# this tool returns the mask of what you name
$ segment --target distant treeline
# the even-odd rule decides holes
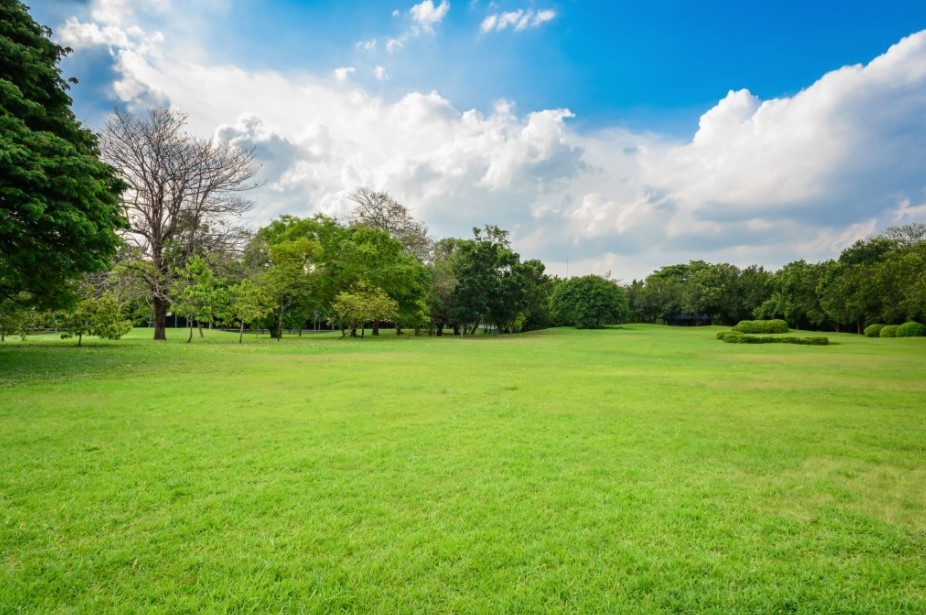
[[[741,269],[731,264],[711,264],[701,261],[663,267],[641,281],[635,280],[625,287],[632,320],[639,322],[660,322],[700,324],[707,322],[729,325],[752,318],[785,320],[793,328],[860,332],[871,323],[896,324],[911,320],[926,322],[926,224],[916,223],[889,228],[879,235],[857,241],[843,251],[838,259],[817,263],[795,260],[774,273],[756,265]]]

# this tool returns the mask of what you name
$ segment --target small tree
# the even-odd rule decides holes
[[[364,337],[366,322],[374,322],[386,320],[393,320],[398,317],[399,309],[398,303],[392,299],[381,289],[360,283],[351,291],[343,291],[338,294],[332,306],[333,316],[332,321],[341,328],[343,338],[345,329],[349,328],[351,332],[351,337],[355,337],[357,327],[361,328],[361,337]]]
[[[229,313],[232,318],[240,321],[239,344],[243,339],[243,332],[246,323],[252,323],[273,312],[273,301],[269,294],[264,289],[248,279],[245,279],[231,289],[231,303],[229,307]]]
[[[78,302],[74,309],[66,311],[57,312],[54,318],[55,325],[61,332],[62,338],[78,337],[77,345],[81,347],[83,335],[91,335],[104,339],[117,340],[130,331],[132,326],[131,321],[123,317],[121,306],[117,296],[110,291],[104,291],[100,297],[87,296]]]
[[[187,315],[189,328],[188,344],[192,341],[194,319],[199,325],[199,335],[203,338],[202,322],[211,323],[215,321],[219,313],[227,302],[227,295],[222,286],[222,280],[216,278],[211,268],[203,258],[197,255],[190,259],[184,267],[177,269],[178,281],[176,285],[174,307],[179,313]]]
[[[616,283],[596,275],[587,275],[582,277],[572,278],[558,285],[553,295],[554,310],[560,322],[573,325],[577,328],[600,328],[607,324],[623,322],[630,314],[625,294]]]

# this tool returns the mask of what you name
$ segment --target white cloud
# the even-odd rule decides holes
[[[376,79],[380,81],[383,81],[387,79],[387,75],[385,67],[379,65],[374,68],[373,72]]]
[[[427,32],[433,31],[434,27],[442,21],[450,9],[450,3],[446,0],[442,0],[438,6],[435,6],[432,0],[424,0],[410,9],[410,14],[417,25],[423,30]]]
[[[334,70],[335,78],[338,82],[346,82],[350,75],[355,72],[355,67],[341,67]]]
[[[897,208],[894,212],[893,219],[896,222],[901,223],[908,220],[919,220],[926,221],[926,202],[912,207],[910,198],[904,198],[899,204]]]
[[[884,225],[926,219],[926,203],[920,202],[926,186],[926,122],[926,32],[908,37],[865,66],[852,66],[831,72],[794,96],[763,101],[746,90],[732,92],[703,114],[697,134],[685,142],[617,129],[572,131],[568,109],[548,109],[519,114],[513,103],[501,101],[488,113],[459,109],[438,93],[411,92],[392,102],[350,84],[351,67],[336,68],[334,75],[289,77],[272,71],[247,70],[171,49],[123,16],[123,24],[70,22],[60,31],[83,45],[111,45],[119,77],[112,91],[131,106],[167,102],[189,113],[191,128],[202,134],[215,134],[257,147],[267,185],[255,194],[255,225],[280,214],[347,213],[345,195],[362,184],[390,191],[441,235],[466,236],[471,227],[492,222],[512,231],[516,247],[528,258],[540,258],[561,275],[568,255],[572,274],[610,271],[617,278],[643,277],[658,266],[695,259],[778,266],[796,258],[823,259]],[[499,26],[500,13],[485,31],[516,30],[526,11]],[[376,76],[386,80],[386,68],[378,66]]]
[[[548,9],[538,11],[530,10],[520,9],[515,11],[492,14],[488,15],[482,22],[480,28],[482,32],[501,31],[510,28],[516,31],[521,31],[536,28],[545,23],[553,20],[556,16],[556,12],[552,10]]]
[[[377,39],[374,38],[363,41],[356,42],[355,48],[367,51],[372,51],[376,49],[378,44]]]

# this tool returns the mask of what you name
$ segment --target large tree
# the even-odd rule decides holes
[[[57,64],[70,50],[50,42],[51,30],[34,22],[23,3],[6,0],[0,2],[0,175],[0,302],[27,292],[32,303],[46,308],[67,304],[74,298],[72,281],[84,273],[105,268],[121,242],[114,230],[124,224],[118,198],[123,186],[114,168],[100,162],[95,135],[81,126],[72,113],[67,81],[63,79]]]
[[[143,116],[117,111],[107,120],[103,130],[101,145],[104,159],[119,168],[129,187],[122,202],[131,227],[126,239],[137,248],[136,274],[144,281],[152,305],[154,324],[154,339],[165,339],[166,315],[172,299],[170,292],[177,271],[195,254],[213,251],[227,251],[229,243],[243,238],[230,224],[250,207],[250,203],[240,197],[242,192],[256,186],[253,179],[257,171],[253,150],[237,148],[233,143],[191,136],[185,129],[186,116],[167,109],[151,109]]]
[[[430,258],[431,243],[426,225],[413,219],[408,210],[387,192],[377,191],[362,186],[347,197],[357,205],[352,214],[352,223],[357,226],[363,226],[378,229],[387,233],[402,244],[408,252],[424,263]]]
[[[561,322],[580,328],[600,328],[607,324],[617,324],[626,320],[630,313],[625,294],[617,284],[608,279],[595,275],[571,278],[556,287],[552,299],[554,311]]]

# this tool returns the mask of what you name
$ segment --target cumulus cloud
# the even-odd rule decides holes
[[[335,78],[338,82],[346,82],[350,75],[355,72],[355,67],[341,67],[334,70]]]
[[[909,36],[866,65],[850,66],[827,74],[794,96],[763,100],[745,90],[730,92],[702,115],[697,132],[686,141],[617,129],[573,130],[568,109],[542,109],[520,113],[513,102],[499,101],[490,111],[462,110],[437,92],[411,92],[391,102],[350,84],[351,67],[336,68],[335,79],[244,69],[168,49],[160,38],[129,22],[126,12],[119,22],[78,23],[68,31],[75,42],[112,46],[118,77],[112,92],[127,105],[170,104],[188,113],[192,130],[254,146],[263,165],[264,188],[253,194],[255,226],[283,213],[346,215],[346,195],[361,184],[390,191],[441,236],[463,236],[486,222],[510,229],[516,246],[526,257],[542,259],[554,273],[564,274],[567,256],[572,274],[610,271],[617,278],[643,277],[658,266],[696,259],[777,266],[798,258],[819,259],[835,255],[849,243],[886,225],[925,219],[926,144],[926,32]],[[540,14],[524,11],[499,26],[500,13],[485,31],[528,28]],[[378,78],[386,79],[385,68],[378,67]]]
[[[537,11],[531,10],[520,9],[515,11],[498,13],[489,15],[482,21],[480,28],[483,33],[494,31],[500,32],[506,29],[510,28],[516,31],[520,31],[536,28],[545,23],[553,20],[556,16],[555,11],[548,9]]]
[[[450,3],[446,0],[442,0],[438,6],[435,6],[432,0],[424,0],[410,9],[410,14],[416,24],[423,30],[427,32],[433,31],[434,27],[442,21],[450,9]]]

